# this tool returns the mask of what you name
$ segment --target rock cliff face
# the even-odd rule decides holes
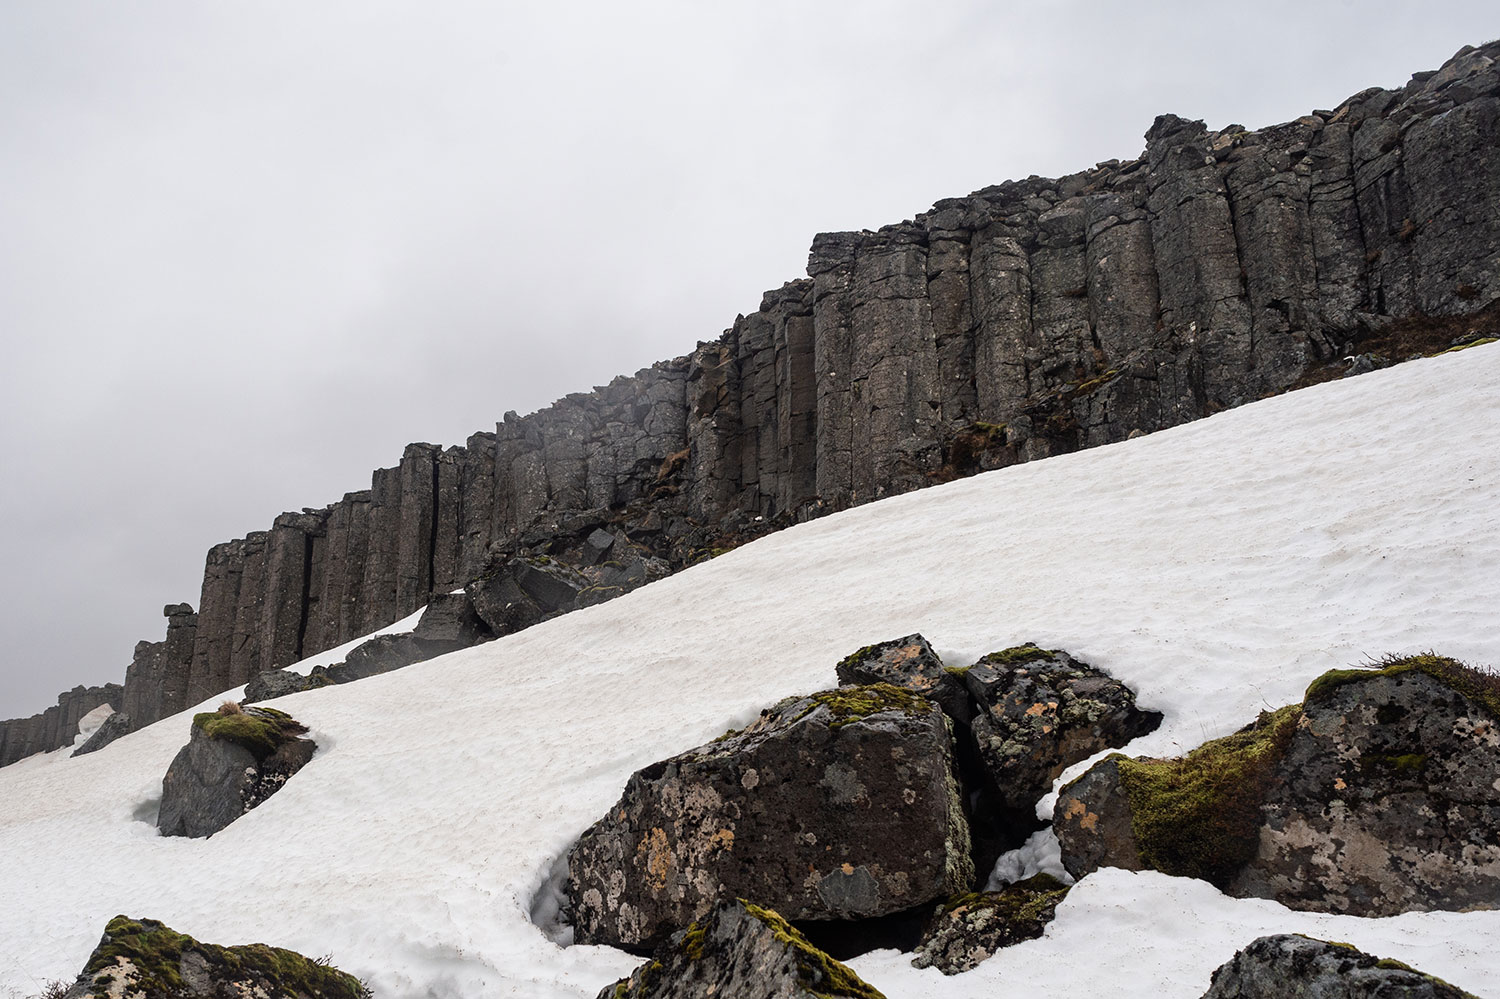
[[[59,695],[57,705],[31,717],[0,722],[0,766],[7,765],[38,752],[49,751],[71,743],[78,733],[80,718],[106,702],[118,710],[122,702],[123,690],[120,684],[107,684],[99,687],[78,686]]]
[[[797,520],[982,470],[1121,440],[1289,389],[1317,367],[1408,320],[1476,314],[1500,302],[1500,42],[1467,49],[1398,90],[1368,89],[1336,107],[1255,132],[1162,116],[1147,131],[1144,155],[1056,179],[1031,177],[939,202],[928,213],[881,230],[817,235],[806,276],[772,292],[713,343],[522,418],[510,412],[492,433],[475,433],[462,448],[411,444],[396,468],[375,471],[371,486],[330,506],[280,515],[270,527],[209,551],[191,651],[185,612],[160,650],[138,656],[126,684],[127,707],[136,726],[412,613],[430,597],[469,582],[539,520],[572,510],[633,511],[635,524],[680,535],[697,525]]]

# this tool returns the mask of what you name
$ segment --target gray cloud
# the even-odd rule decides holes
[[[137,638],[160,638],[162,603],[196,599],[203,554],[212,543],[266,527],[278,511],[333,502],[416,439],[455,444],[512,408],[525,412],[716,336],[767,289],[800,275],[814,231],[879,226],[1006,177],[1061,173],[1137,152],[1153,116],[1166,111],[1254,127],[1291,118],[1372,85],[1397,85],[1485,34],[1487,4],[1214,4],[787,2],[527,5],[453,2],[418,5],[357,0],[305,4],[87,3],[82,0],[11,0],[0,9],[0,418],[0,523],[6,554],[0,593],[0,717],[34,713],[68,685],[119,679]]]

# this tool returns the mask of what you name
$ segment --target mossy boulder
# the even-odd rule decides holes
[[[959,677],[945,668],[944,663],[926,639],[918,633],[860,648],[836,664],[836,674],[841,685],[862,685],[885,683],[905,688],[937,702],[956,722],[967,723],[973,713],[967,693]]]
[[[1450,984],[1395,961],[1375,957],[1344,943],[1324,941],[1294,934],[1259,937],[1214,972],[1209,989],[1201,999],[1283,999],[1293,996],[1309,999],[1371,999],[1375,997],[1402,997],[1406,999],[1476,999],[1472,995]]]
[[[945,974],[951,975],[970,970],[1002,948],[1041,936],[1054,917],[1057,906],[1067,895],[1069,887],[1047,874],[1039,874],[996,891],[958,896],[939,908],[925,930],[912,962],[916,968],[936,967]]]
[[[1292,908],[1381,917],[1411,910],[1500,908],[1500,716],[1495,709],[1500,678],[1442,656],[1391,658],[1366,669],[1332,671],[1311,684],[1303,703],[1264,713],[1252,726],[1172,760],[1108,758],[1060,793],[1054,820],[1066,867],[1076,878],[1105,865],[1203,878],[1234,895],[1273,898]]]
[[[973,872],[946,717],[932,702],[892,685],[869,685],[790,698],[768,709],[750,726],[632,775],[619,802],[578,840],[569,858],[568,889],[577,940],[647,951],[727,898],[746,897],[796,920],[854,919],[894,914],[968,889]]]
[[[64,999],[110,999],[124,995],[136,999],[215,999],[226,996],[260,997],[281,996],[293,999],[368,999],[369,993],[360,980],[321,961],[311,960],[290,950],[259,944],[227,947],[201,943],[150,919],[132,919],[122,915],[109,920],[103,937]]]
[[[312,758],[317,745],[301,736],[307,729],[283,711],[259,706],[244,707],[228,701],[219,711],[195,714],[189,743],[174,757],[163,780],[163,793],[157,824],[162,836],[208,837],[264,801]]]
[[[819,950],[775,911],[734,898],[719,905],[702,919],[673,934],[651,957],[629,977],[603,989],[597,999],[728,999],[743,996],[771,999],[884,999],[883,994],[859,978],[852,970]]]

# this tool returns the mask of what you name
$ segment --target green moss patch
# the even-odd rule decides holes
[[[836,730],[846,725],[861,721],[870,716],[886,712],[898,712],[910,715],[926,715],[934,705],[926,698],[891,684],[879,683],[869,685],[844,687],[817,693],[807,698],[808,704],[792,721],[800,720],[819,708],[827,708],[832,716],[828,727]]]
[[[1046,873],[1009,885],[999,891],[970,893],[952,898],[943,907],[943,912],[947,914],[963,909],[987,909],[995,911],[1009,928],[1011,935],[1019,939],[1040,936],[1056,905],[1064,899],[1071,888]]]
[[[1497,342],[1500,338],[1494,337],[1482,337],[1466,343],[1455,345],[1439,352],[1440,354],[1458,352],[1473,347]]]
[[[981,658],[975,665],[1013,666],[1031,662],[1049,659],[1058,654],[1055,650],[1042,649],[1031,642],[1021,645],[990,653]]]
[[[207,712],[194,715],[193,726],[210,738],[231,742],[248,750],[259,760],[264,760],[284,744],[306,732],[307,728],[284,712],[268,707],[253,706],[234,712]]]
[[[83,973],[88,977],[118,965],[122,957],[136,967],[137,975],[130,983],[129,992],[150,995],[164,995],[182,991],[181,959],[188,951],[196,951],[224,978],[238,981],[257,979],[267,984],[273,994],[301,993],[319,999],[368,999],[369,992],[357,978],[291,951],[260,944],[232,947],[203,944],[154,920],[135,920],[121,915],[112,919],[106,927],[104,940],[92,956]],[[94,999],[108,999],[103,991],[93,992]]]
[[[801,959],[798,963],[799,981],[808,991],[822,999],[885,999],[883,994],[860,978],[855,972],[815,947],[797,930],[775,912],[740,898],[740,902],[748,913],[771,929],[775,938],[799,953]]]
[[[1256,854],[1262,805],[1272,780],[1274,768],[1284,755],[1302,712],[1299,706],[1287,706],[1275,712],[1264,712],[1253,726],[1203,745],[1181,758],[1161,760],[1113,757],[1132,808],[1132,829],[1143,861],[1150,867],[1171,875],[1201,878],[1221,888]]]
[[[1500,674],[1487,668],[1472,665],[1430,652],[1412,656],[1387,656],[1362,668],[1332,670],[1317,678],[1307,689],[1304,699],[1306,705],[1326,703],[1340,687],[1379,676],[1390,677],[1415,672],[1421,672],[1433,677],[1483,707],[1496,718],[1500,720]]]

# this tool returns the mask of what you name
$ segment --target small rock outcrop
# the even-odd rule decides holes
[[[597,999],[729,999],[753,996],[757,999],[884,999],[883,994],[859,978],[853,971],[813,946],[805,937],[776,913],[741,900],[730,900],[716,907],[711,914],[676,933],[655,952],[652,959],[626,978],[602,990]]]
[[[967,890],[973,873],[946,718],[932,702],[888,684],[836,689],[780,702],[748,728],[633,774],[618,804],[582,836],[569,857],[568,889],[577,941],[647,951],[727,898],[743,897],[773,908],[792,920],[854,919],[895,913]]]
[[[1214,972],[1210,988],[1201,999],[1285,999],[1293,996],[1308,999],[1380,999],[1399,996],[1403,999],[1476,999],[1470,993],[1393,960],[1380,959],[1344,943],[1328,942],[1293,934],[1259,937]]]
[[[936,967],[945,974],[951,975],[970,970],[1002,948],[1023,941],[1040,937],[1055,915],[1057,906],[1067,895],[1069,888],[1049,875],[1039,874],[1001,890],[960,896],[939,908],[924,932],[912,961],[915,968]]]
[[[120,711],[115,711],[109,715],[83,744],[74,750],[71,756],[77,756],[97,752],[117,739],[131,732],[131,720],[129,715]]]
[[[209,837],[270,796],[313,757],[317,745],[299,736],[307,729],[284,712],[264,707],[243,707],[228,701],[218,711],[194,715],[190,742],[175,756],[163,780],[163,792],[158,818],[159,832],[165,836]]]
[[[109,920],[102,939],[63,999],[90,999],[97,996],[129,996],[135,999],[221,999],[225,997],[283,996],[298,999],[368,999],[369,992],[358,978],[289,950],[258,944],[227,947],[205,944],[151,919],[132,919],[122,915]]]
[[[240,704],[246,704],[269,700],[329,685],[335,681],[324,671],[316,671],[307,675],[299,674],[287,669],[279,669],[260,672],[247,683]]]
[[[511,558],[492,572],[467,585],[466,591],[479,617],[497,635],[509,634],[573,609],[581,592],[590,586],[590,580],[576,569],[549,556]]]
[[[1255,724],[1172,761],[1111,757],[1062,790],[1054,818],[1066,868],[1076,878],[1102,866],[1151,869],[1208,880],[1233,895],[1272,898],[1292,908],[1374,917],[1416,910],[1500,908],[1500,676],[1431,654],[1386,660],[1375,668],[1332,671],[1311,684],[1303,703],[1264,713]]]

